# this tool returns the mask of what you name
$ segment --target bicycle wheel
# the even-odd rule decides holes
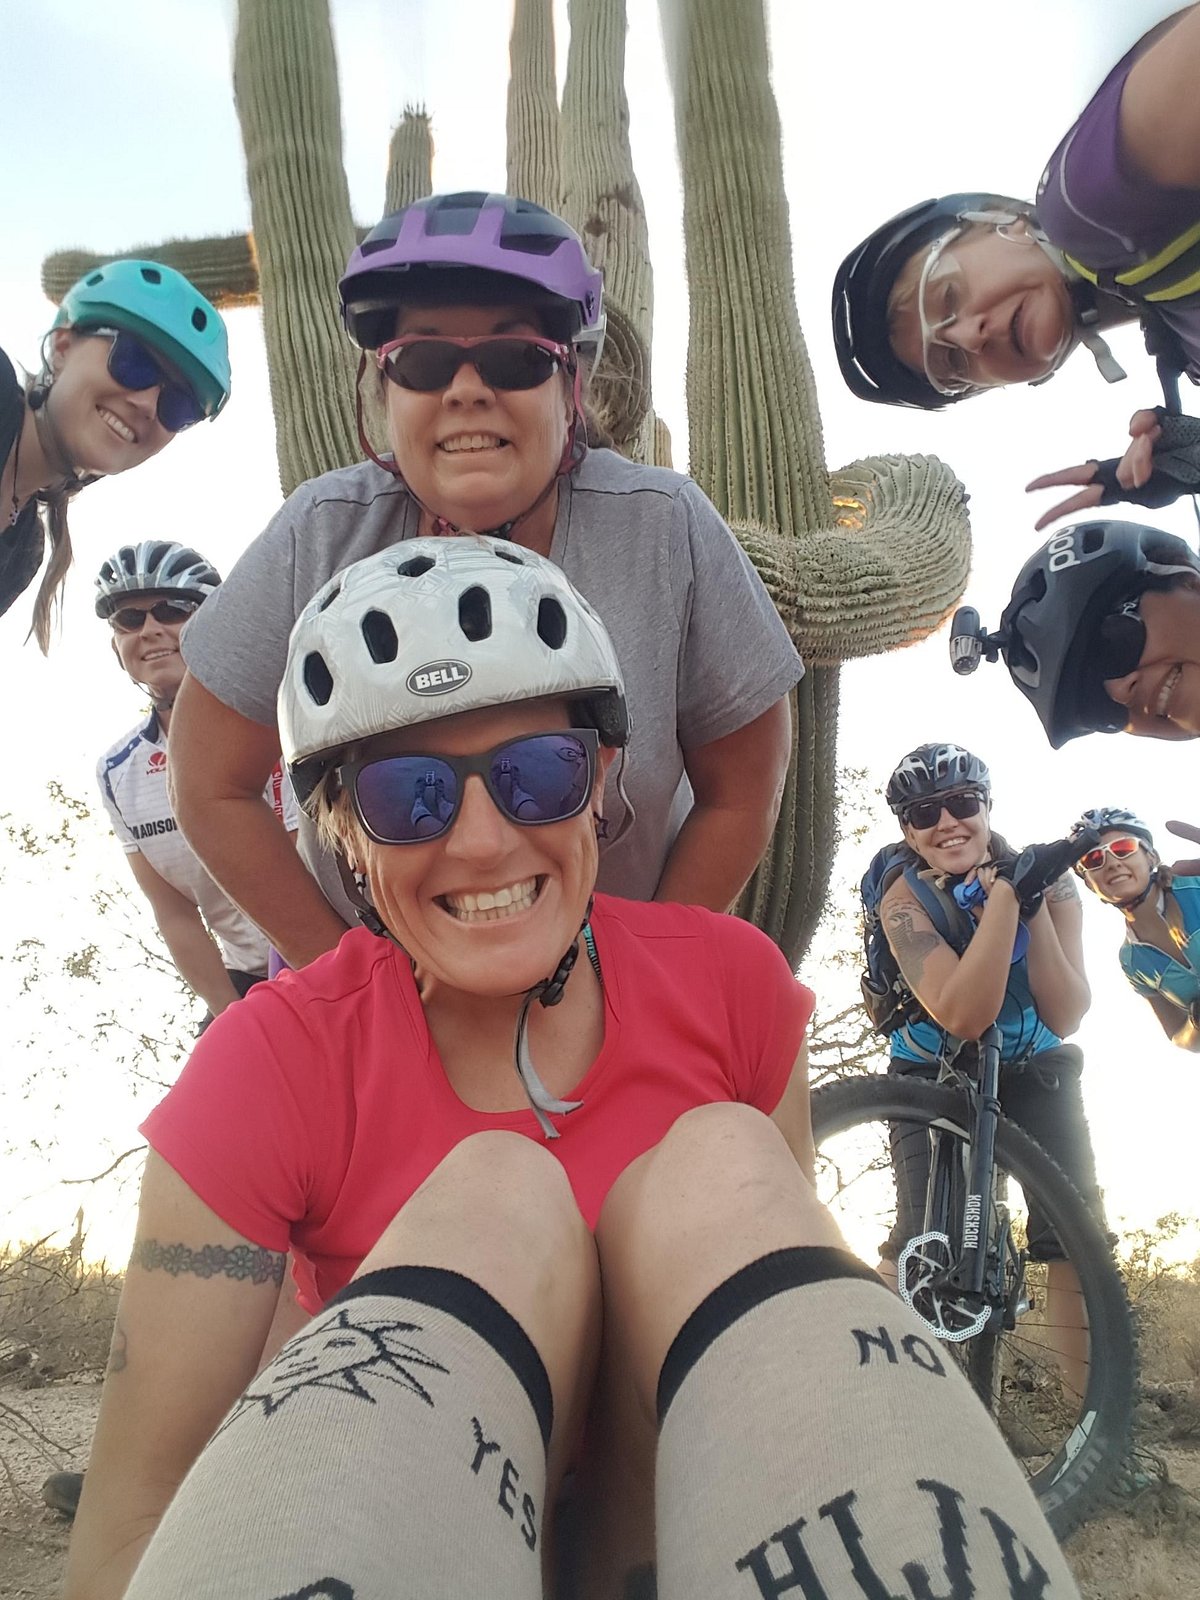
[[[1061,1540],[1101,1503],[1127,1452],[1134,1403],[1135,1349],[1130,1308],[1107,1239],[1066,1176],[1030,1136],[1001,1116],[996,1133],[994,1202],[989,1231],[1000,1236],[990,1324],[978,1336],[956,1342],[956,1333],[939,1332],[967,1374],[1025,1471],[1052,1528]],[[812,1097],[818,1192],[842,1228],[851,1248],[873,1265],[895,1229],[897,1206],[891,1147],[897,1129],[960,1141],[965,1164],[968,1141],[965,1096],[952,1088],[879,1075],[822,1086]],[[1066,1264],[1029,1261],[1024,1254],[1030,1195],[1046,1214],[1063,1249]],[[1078,1281],[1078,1296],[1070,1285],[1070,1268]]]

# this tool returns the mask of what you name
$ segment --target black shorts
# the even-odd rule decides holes
[[[1003,1115],[1029,1134],[1068,1176],[1103,1230],[1107,1227],[1081,1091],[1082,1053],[1076,1045],[1061,1044],[1020,1063],[1000,1065],[1000,1099]],[[928,1171],[928,1143],[925,1131],[908,1123],[892,1128],[892,1159],[897,1182],[897,1221],[882,1252],[884,1259],[895,1260],[906,1242],[920,1231]],[[1046,1261],[1064,1259],[1062,1247],[1037,1203],[1029,1201],[1028,1248],[1031,1259]],[[889,1070],[893,1075],[935,1081],[939,1073],[935,1064],[893,1062]]]
[[[251,988],[267,979],[267,973],[250,973],[236,969],[226,969],[226,972],[239,997],[244,998]],[[214,1019],[213,1014],[207,1010],[197,1027],[195,1037],[199,1038]]]

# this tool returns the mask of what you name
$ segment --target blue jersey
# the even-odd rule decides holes
[[[1128,936],[1120,952],[1121,965],[1129,982],[1138,993],[1145,996],[1159,995],[1185,1012],[1200,999],[1200,877],[1178,877],[1172,883],[1170,893],[1174,896],[1182,923],[1182,942],[1175,957]]]
[[[1027,973],[1027,958],[1023,957],[1011,964],[1009,980],[997,1022],[1001,1032],[1001,1061],[1006,1064],[1018,1062],[1058,1046],[1063,1041],[1042,1022],[1036,1011]],[[923,1019],[903,1026],[890,1035],[892,1061],[916,1063],[936,1062],[955,1053],[955,1046],[951,1035],[931,1020]]]

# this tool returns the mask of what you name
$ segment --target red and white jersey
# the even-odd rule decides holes
[[[266,974],[268,942],[263,934],[218,888],[178,828],[168,793],[166,740],[155,712],[111,747],[98,762],[97,775],[102,798],[117,838],[126,854],[141,853],[160,876],[199,909],[220,948],[225,967],[235,970]],[[284,828],[295,831],[298,818],[294,796],[285,772],[277,764],[264,793]]]

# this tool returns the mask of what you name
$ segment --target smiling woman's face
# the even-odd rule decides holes
[[[1140,598],[1139,613],[1146,630],[1146,641],[1137,668],[1120,679],[1104,680],[1104,690],[1113,701],[1127,710],[1128,719],[1125,732],[1174,741],[1200,737],[1200,577],[1176,578],[1169,588],[1145,591]]]
[[[990,850],[990,807],[985,801],[974,816],[956,820],[944,806],[936,823],[931,828],[917,829],[906,822],[902,825],[905,840],[932,870],[952,876],[962,876],[987,860]]]
[[[1104,901],[1119,905],[1138,898],[1148,887],[1156,859],[1147,850],[1144,845],[1140,845],[1135,854],[1119,859],[1110,852],[1105,852],[1101,868],[1083,874],[1087,885]],[[1114,839],[1128,837],[1128,830],[1114,829],[1101,833],[1101,843],[1106,844]]]
[[[153,616],[151,608],[162,596],[150,592],[129,597],[120,609],[141,611],[147,615],[139,632],[129,633],[112,629],[113,648],[121,665],[134,682],[144,687],[156,701],[172,701],[179,690],[185,673],[185,665],[180,651],[179,640],[186,618],[177,623],[163,623]]]
[[[390,931],[412,958],[420,975],[469,994],[498,995],[522,992],[549,976],[579,933],[595,883],[598,855],[594,817],[610,752],[600,748],[592,803],[568,820],[535,826],[513,822],[497,806],[478,775],[467,777],[457,815],[447,832],[426,841],[398,845],[373,843],[355,822],[347,850],[367,878],[371,900]],[[485,752],[526,735],[570,727],[566,702],[544,699],[462,713],[372,739],[355,755],[359,759],[405,754],[459,756]]]
[[[137,391],[124,388],[108,372],[107,363],[112,341],[105,336],[60,330],[53,335],[51,358],[55,379],[48,405],[69,461],[81,472],[115,475],[138,465],[160,452],[174,437],[157,419],[158,387]]]
[[[404,389],[389,380],[385,384],[389,438],[402,478],[425,507],[457,527],[482,531],[500,527],[528,510],[558,472],[573,414],[573,402],[566,377],[559,371],[533,390],[490,389],[474,366],[464,360],[447,388],[428,393]],[[399,316],[393,337],[415,334],[472,337],[491,335],[545,336],[530,309],[515,306],[407,308]]]

